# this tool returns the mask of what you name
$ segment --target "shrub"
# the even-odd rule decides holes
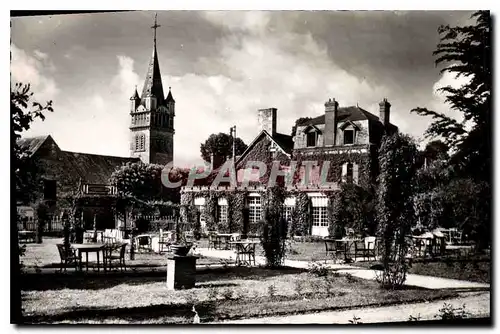
[[[455,308],[450,304],[444,303],[443,307],[439,310],[439,314],[435,316],[440,318],[443,320],[466,319],[470,314],[470,313],[466,311],[465,304],[464,304],[460,307]]]
[[[272,284],[268,286],[268,296],[272,298],[276,295],[276,288],[274,284]]]
[[[223,291],[222,296],[227,300],[229,300],[233,299],[234,291],[230,288],[228,288]]]
[[[309,263],[308,268],[308,273],[319,277],[326,276],[328,275],[329,271],[329,270],[327,267],[327,266],[320,262],[312,262],[314,263]]]
[[[263,227],[261,243],[263,248],[267,266],[272,268],[281,266],[284,262],[286,248],[285,246],[285,242],[287,227],[287,222],[278,214],[267,209],[265,223],[263,223]]]
[[[212,286],[210,286],[208,293],[208,298],[210,301],[214,301],[217,300],[218,292],[216,287]]]
[[[356,315],[353,315],[353,319],[348,321],[350,322],[348,323],[355,324],[362,324],[362,322],[358,321],[362,318],[356,317]]]
[[[358,279],[351,274],[349,273],[348,272],[345,276],[346,279],[348,283],[354,283],[358,281]]]

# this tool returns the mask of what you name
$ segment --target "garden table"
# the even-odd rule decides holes
[[[344,238],[342,239],[335,239],[334,241],[338,243],[343,243],[345,251],[344,252],[344,257],[346,261],[351,258],[348,257],[348,256],[351,249],[356,241],[360,241],[362,239],[352,238]]]
[[[97,270],[100,271],[100,252],[104,253],[103,254],[103,267],[105,272],[106,270],[106,259],[104,255],[106,244],[102,243],[89,243],[87,244],[72,244],[73,248],[78,250],[78,255],[80,263],[80,270],[82,270],[81,264],[82,262],[82,253],[86,253],[86,271],[88,271],[88,253],[95,252],[97,255]]]
[[[245,264],[250,266],[252,258],[255,265],[255,245],[261,242],[246,240],[241,240],[239,241],[233,241],[228,244],[235,245],[236,249],[236,264],[239,265]],[[248,254],[248,259],[244,256]]]

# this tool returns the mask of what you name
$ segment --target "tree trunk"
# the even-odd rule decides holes
[[[15,227],[11,229],[11,243],[12,247],[11,252],[11,282],[20,282],[21,276],[21,271],[19,242],[18,227],[16,221]],[[23,322],[22,307],[22,296],[21,291],[20,284],[11,285],[11,317],[10,322],[13,324],[20,324]]]

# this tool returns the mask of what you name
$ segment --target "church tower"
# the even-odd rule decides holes
[[[161,26],[157,24],[157,18],[155,14],[155,24],[151,27],[154,31],[154,44],[152,56],[149,65],[141,96],[138,95],[137,86],[133,95],[130,99],[131,103],[130,149],[132,157],[138,157],[145,163],[151,163],[165,165],[173,160],[174,131],[175,101],[172,95],[170,87],[167,97],[165,99],[163,88],[157,52],[156,35],[156,29]]]

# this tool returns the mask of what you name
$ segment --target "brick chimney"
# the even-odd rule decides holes
[[[265,130],[272,136],[276,135],[277,113],[277,109],[275,108],[268,108],[266,109],[259,109],[258,112],[258,119],[260,130]]]
[[[391,105],[387,100],[385,97],[379,104],[379,119],[384,125],[388,125],[390,122],[390,109]]]
[[[333,98],[328,100],[325,104],[325,124],[323,136],[324,146],[334,146],[336,139],[337,116],[338,108],[338,102]]]

